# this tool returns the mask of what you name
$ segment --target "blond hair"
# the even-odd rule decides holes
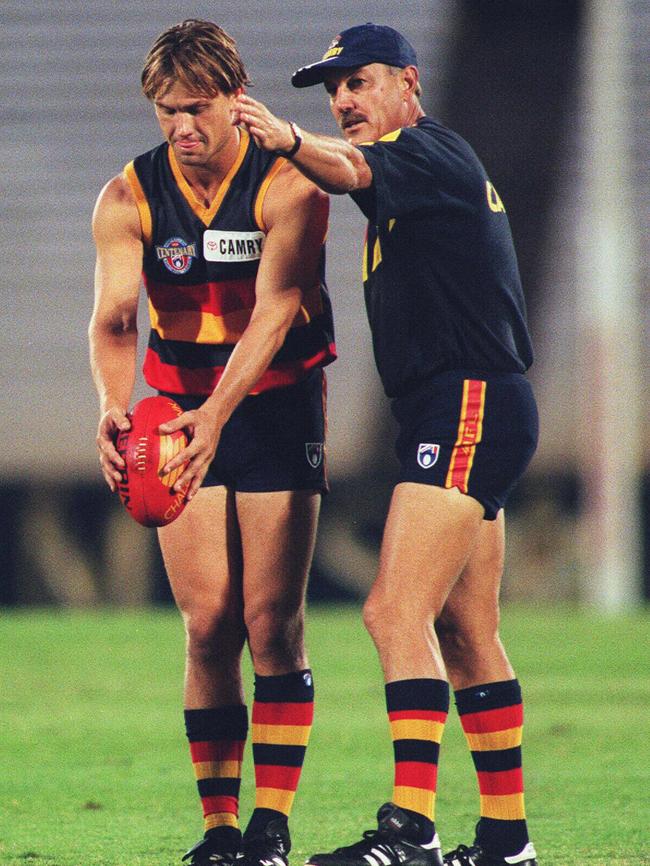
[[[220,27],[214,23],[197,19],[188,19],[169,28],[158,37],[146,56],[141,76],[142,89],[146,97],[151,100],[163,95],[177,82],[188,90],[211,97],[220,92],[228,94],[250,83],[235,41]]]

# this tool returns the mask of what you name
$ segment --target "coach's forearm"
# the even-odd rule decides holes
[[[298,150],[291,158],[291,162],[309,179],[326,192],[332,194],[345,194],[368,185],[369,175],[368,165],[359,149],[342,140],[302,131],[302,142]]]
[[[277,117],[262,103],[242,93],[235,101],[233,111],[233,123],[240,124],[247,128],[258,146],[265,150],[282,154],[291,154],[288,158],[306,177],[327,193],[342,194],[370,186],[372,179],[371,171],[360,150],[344,140],[300,130],[301,141],[296,150],[297,140],[295,126],[285,119]]]

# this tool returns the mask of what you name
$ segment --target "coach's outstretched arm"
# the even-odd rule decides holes
[[[246,127],[259,147],[265,150],[289,155],[293,164],[307,177],[325,191],[332,194],[345,194],[355,190],[370,187],[372,180],[372,172],[360,149],[341,139],[320,135],[299,129],[286,120],[277,117],[262,103],[243,93],[236,100],[232,123]],[[296,134],[300,136],[301,141],[297,150],[291,153],[297,142]]]

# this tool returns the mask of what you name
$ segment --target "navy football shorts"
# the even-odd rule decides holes
[[[325,455],[326,408],[326,382],[324,372],[319,368],[312,371],[297,384],[265,391],[259,394],[246,397],[235,410],[223,428],[215,456],[203,481],[202,487],[224,485],[241,492],[264,492],[309,489],[324,493],[328,491]],[[198,408],[207,397],[164,393],[174,399],[185,411]]]
[[[401,464],[399,481],[420,483],[449,488],[456,488],[474,498],[484,507],[484,519],[494,520],[526,468],[536,448],[538,437],[538,413],[532,389],[525,376],[518,374],[485,374],[459,370],[441,373],[428,380],[409,393],[393,400],[392,410],[401,427],[395,449]]]

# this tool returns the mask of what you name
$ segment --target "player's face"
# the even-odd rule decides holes
[[[238,92],[231,94],[219,93],[215,96],[211,97],[189,91],[179,83],[174,83],[170,89],[154,100],[156,115],[163,133],[172,148],[179,163],[188,166],[200,166],[208,164],[237,139],[237,133],[231,122],[232,104]]]
[[[329,95],[331,111],[345,138],[353,144],[377,140],[384,135],[397,129],[404,125],[407,114],[407,107],[404,99],[405,89],[401,71],[394,74],[386,65],[374,63],[355,69],[345,69],[329,73],[324,85]]]

